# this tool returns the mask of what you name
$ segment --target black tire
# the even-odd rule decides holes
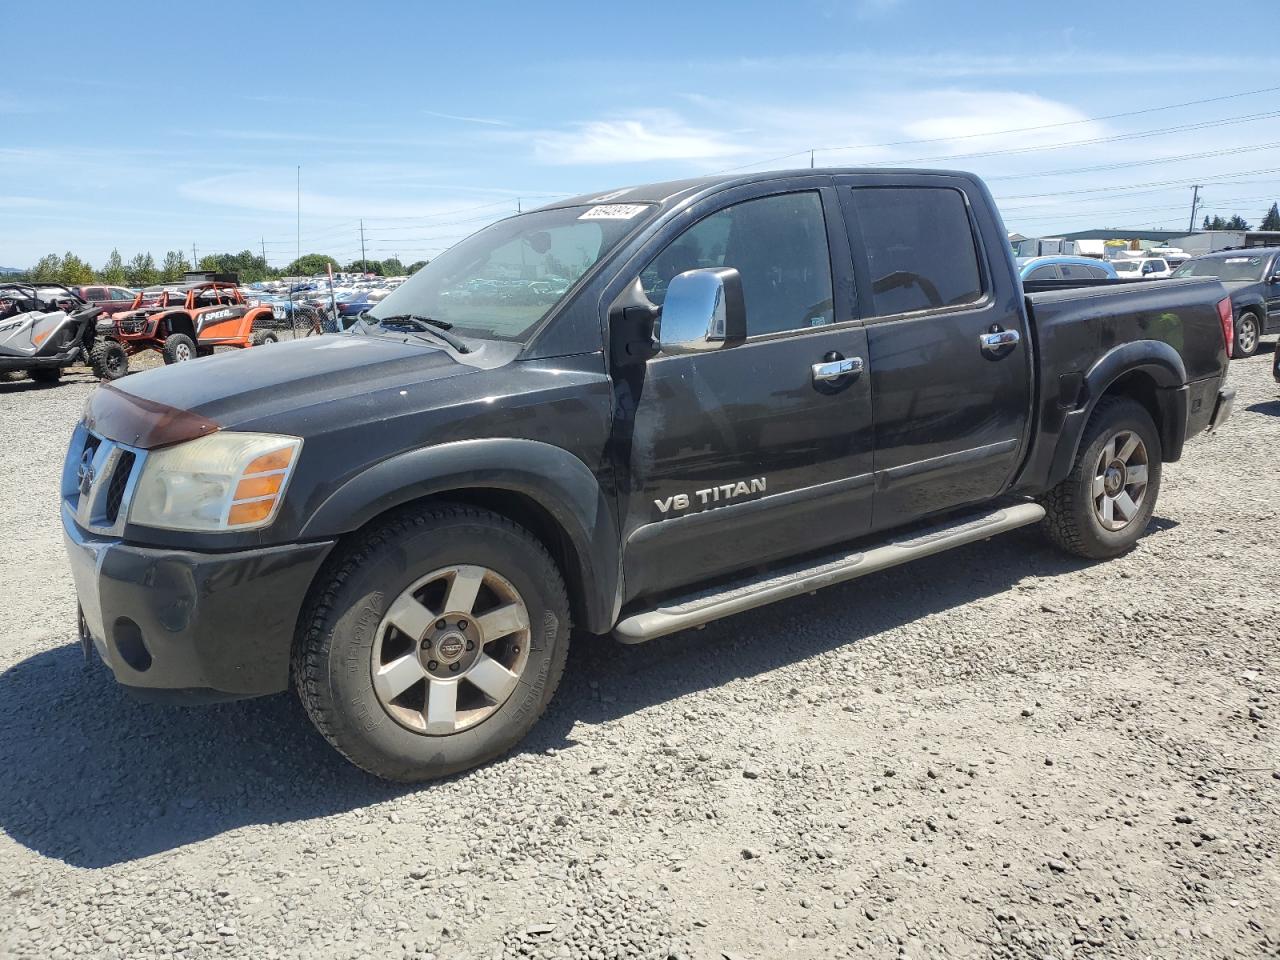
[[[1127,552],[1144,533],[1154,510],[1160,488],[1162,453],[1159,434],[1149,413],[1141,404],[1127,397],[1110,397],[1100,401],[1087,423],[1070,475],[1040,499],[1047,512],[1041,527],[1051,541],[1066,552],[1090,559],[1108,559]],[[1095,468],[1107,443],[1119,433],[1135,432],[1144,444],[1147,456],[1146,488],[1135,515],[1119,530],[1105,529],[1096,509],[1093,491]]]
[[[165,364],[171,364],[196,359],[198,355],[196,344],[188,335],[180,333],[171,333],[166,337],[161,351]]]
[[[122,344],[115,340],[103,339],[96,342],[89,355],[89,363],[94,373],[100,380],[111,381],[119,379],[128,373],[128,356]]]
[[[1235,324],[1235,340],[1233,352],[1233,358],[1246,358],[1255,355],[1259,349],[1262,332],[1262,323],[1260,318],[1255,312],[1247,310],[1241,313]]]
[[[46,385],[57,385],[60,381],[62,372],[61,368],[42,367],[29,370],[28,375],[31,380],[39,384]]]
[[[301,616],[293,650],[292,679],[308,715],[321,734],[352,763],[377,777],[404,782],[433,779],[478,766],[507,752],[527,734],[545,710],[563,673],[569,643],[570,615],[561,572],[541,543],[523,528],[495,513],[462,505],[444,504],[394,513],[332,556],[316,579]],[[512,693],[489,716],[463,731],[438,736],[413,731],[392,717],[375,692],[372,673],[375,644],[388,608],[413,584],[431,572],[455,565],[478,565],[496,573],[513,587],[528,611],[527,659]]]
[[[255,332],[251,343],[255,346],[261,346],[280,342],[277,334],[272,331],[267,330]]]

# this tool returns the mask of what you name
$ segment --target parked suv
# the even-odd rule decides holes
[[[1248,357],[1256,353],[1262,336],[1280,332],[1280,248],[1272,247],[1225,251],[1197,258],[1182,265],[1173,275],[1178,278],[1215,277],[1221,281],[1231,297],[1235,321],[1235,347],[1233,356]]]
[[[1172,271],[1167,261],[1161,258],[1123,258],[1110,261],[1120,280],[1147,280],[1164,279],[1172,276]]]
[[[1224,385],[1233,317],[1222,285],[1212,279],[1023,290],[993,200],[977,177],[953,172],[853,170],[775,172],[664,183],[569,199],[489,226],[440,255],[369,311],[349,331],[147,372],[97,390],[71,440],[62,485],[62,516],[86,647],[94,647],[124,685],[149,694],[203,699],[271,694],[294,685],[318,730],[351,761],[384,778],[413,781],[459,771],[502,754],[522,738],[546,708],[565,666],[571,630],[639,643],[1037,522],[1054,544],[1079,556],[1102,560],[1130,549],[1153,517],[1165,465],[1180,458],[1185,441],[1229,416],[1234,393]]]

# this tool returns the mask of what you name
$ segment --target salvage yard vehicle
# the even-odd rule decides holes
[[[98,339],[96,328],[101,308],[88,303],[69,287],[51,282],[28,283],[12,282],[0,283],[0,374],[24,372],[36,383],[53,384],[59,381],[63,369],[79,362],[89,363],[100,379],[115,379],[125,372],[118,365],[124,354],[120,347]]]
[[[114,316],[111,328],[103,333],[122,344],[128,355],[150,349],[160,351],[167,365],[213,354],[214,347],[223,346],[242,348],[278,342],[278,335],[269,328],[273,315],[271,306],[246,301],[233,276],[223,279],[148,289],[139,293],[130,309]]]
[[[1280,332],[1280,247],[1240,249],[1215,253],[1187,261],[1173,273],[1174,278],[1199,277],[1216,277],[1230,294],[1234,312],[1235,336],[1233,357],[1249,357],[1257,352],[1262,336]]]
[[[571,628],[636,644],[1035,523],[1063,550],[1097,560],[1131,549],[1153,517],[1165,465],[1180,458],[1186,441],[1229,417],[1235,392],[1225,385],[1233,320],[1224,288],[1214,279],[1042,289],[1018,277],[1001,219],[982,181],[962,172],[851,170],[777,172],[686,180],[569,199],[490,225],[434,259],[341,336],[294,340],[273,350],[220,356],[189,369],[158,369],[96,391],[69,444],[61,490],[65,538],[80,604],[80,635],[126,686],[143,695],[201,699],[272,694],[294,686],[319,731],[352,762],[381,777],[409,781],[448,775],[501,755],[523,738],[547,706],[564,669]]]

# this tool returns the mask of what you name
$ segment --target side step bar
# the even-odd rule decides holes
[[[966,515],[933,527],[900,534],[880,545],[853,552],[843,552],[679,598],[657,608],[627,616],[614,627],[613,634],[618,641],[630,644],[640,643],[682,630],[699,627],[718,619],[849,580],[1037,522],[1046,514],[1042,506],[1035,503],[1016,503],[982,515]]]

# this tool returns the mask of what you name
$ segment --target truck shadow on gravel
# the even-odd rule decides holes
[[[170,707],[137,702],[120,689],[100,662],[85,663],[77,644],[40,652],[0,675],[0,829],[27,848],[77,867],[103,867],[163,852],[249,825],[308,820],[418,792],[427,803],[435,787],[382,784],[349,765],[314,732],[295,697],[289,695],[196,708]],[[1034,531],[1023,530],[773,606],[636,647],[579,637],[558,695],[542,721],[517,751],[528,755],[573,748],[573,724],[603,722],[737,678],[754,676],[851,644],[926,615],[946,612],[979,598],[1009,590],[1026,577],[1055,577],[1088,566],[1050,550]],[[1155,520],[1147,535],[1156,537],[1172,523]],[[849,696],[858,696],[858,684],[850,681]]]

